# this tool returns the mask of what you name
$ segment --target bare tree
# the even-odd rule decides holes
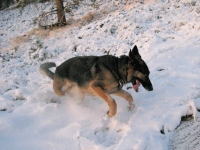
[[[64,9],[63,2],[63,0],[56,0],[57,14],[58,20],[58,24],[61,25],[66,25],[66,21]]]
[[[2,9],[2,1],[0,0],[0,9]]]
[[[0,9],[3,9],[8,7],[14,3],[14,1],[12,0],[0,0]]]

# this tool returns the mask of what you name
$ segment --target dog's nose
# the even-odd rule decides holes
[[[149,89],[149,91],[153,91],[153,87],[152,85]]]
[[[153,91],[153,86],[148,86],[150,87],[146,87],[146,90],[151,91]]]

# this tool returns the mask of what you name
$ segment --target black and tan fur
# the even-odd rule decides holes
[[[68,95],[75,86],[82,98],[84,98],[85,93],[94,95],[101,98],[108,104],[109,108],[107,115],[111,117],[115,115],[117,111],[117,105],[114,99],[109,95],[112,94],[121,97],[128,101],[129,105],[129,109],[133,109],[135,105],[134,104],[131,94],[123,90],[122,88],[124,84],[131,82],[134,84],[137,79],[142,83],[143,87],[150,91],[154,89],[153,88],[148,76],[150,72],[145,62],[141,58],[138,52],[137,45],[129,52],[129,56],[122,55],[119,58],[114,56],[109,55],[101,56],[82,56],[76,57],[69,59],[56,68],[55,74],[48,69],[52,67],[56,67],[56,64],[52,62],[45,63],[40,66],[40,72],[45,75],[49,77],[53,80],[53,88],[55,93],[60,96],[64,96],[66,92]]]

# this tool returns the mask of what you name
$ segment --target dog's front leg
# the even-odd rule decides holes
[[[128,110],[132,110],[135,106],[134,101],[133,103],[133,99],[131,95],[131,94],[121,89],[122,90],[120,90],[115,93],[112,93],[115,95],[123,98],[129,102]]]
[[[108,104],[109,108],[108,114],[107,112],[108,117],[112,117],[116,114],[117,110],[117,106],[115,101],[110,95],[105,92],[104,92],[102,88],[98,86],[93,86],[95,85],[91,86],[90,85],[90,89],[93,95],[94,95],[101,98],[102,99]]]

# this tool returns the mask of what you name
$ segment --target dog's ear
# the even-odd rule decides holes
[[[133,60],[134,59],[137,57],[141,58],[140,54],[139,54],[137,46],[135,45],[132,50],[129,51],[129,58]]]
[[[129,55],[130,60],[131,59],[135,59],[134,54],[130,48]]]
[[[142,64],[140,65],[144,64],[144,61],[142,59],[140,54],[139,53],[137,46],[135,45],[131,51],[130,49],[129,56],[130,60],[139,62],[139,64]]]
[[[141,57],[138,50],[137,46],[135,45],[132,50],[132,54],[136,56],[140,56]]]

